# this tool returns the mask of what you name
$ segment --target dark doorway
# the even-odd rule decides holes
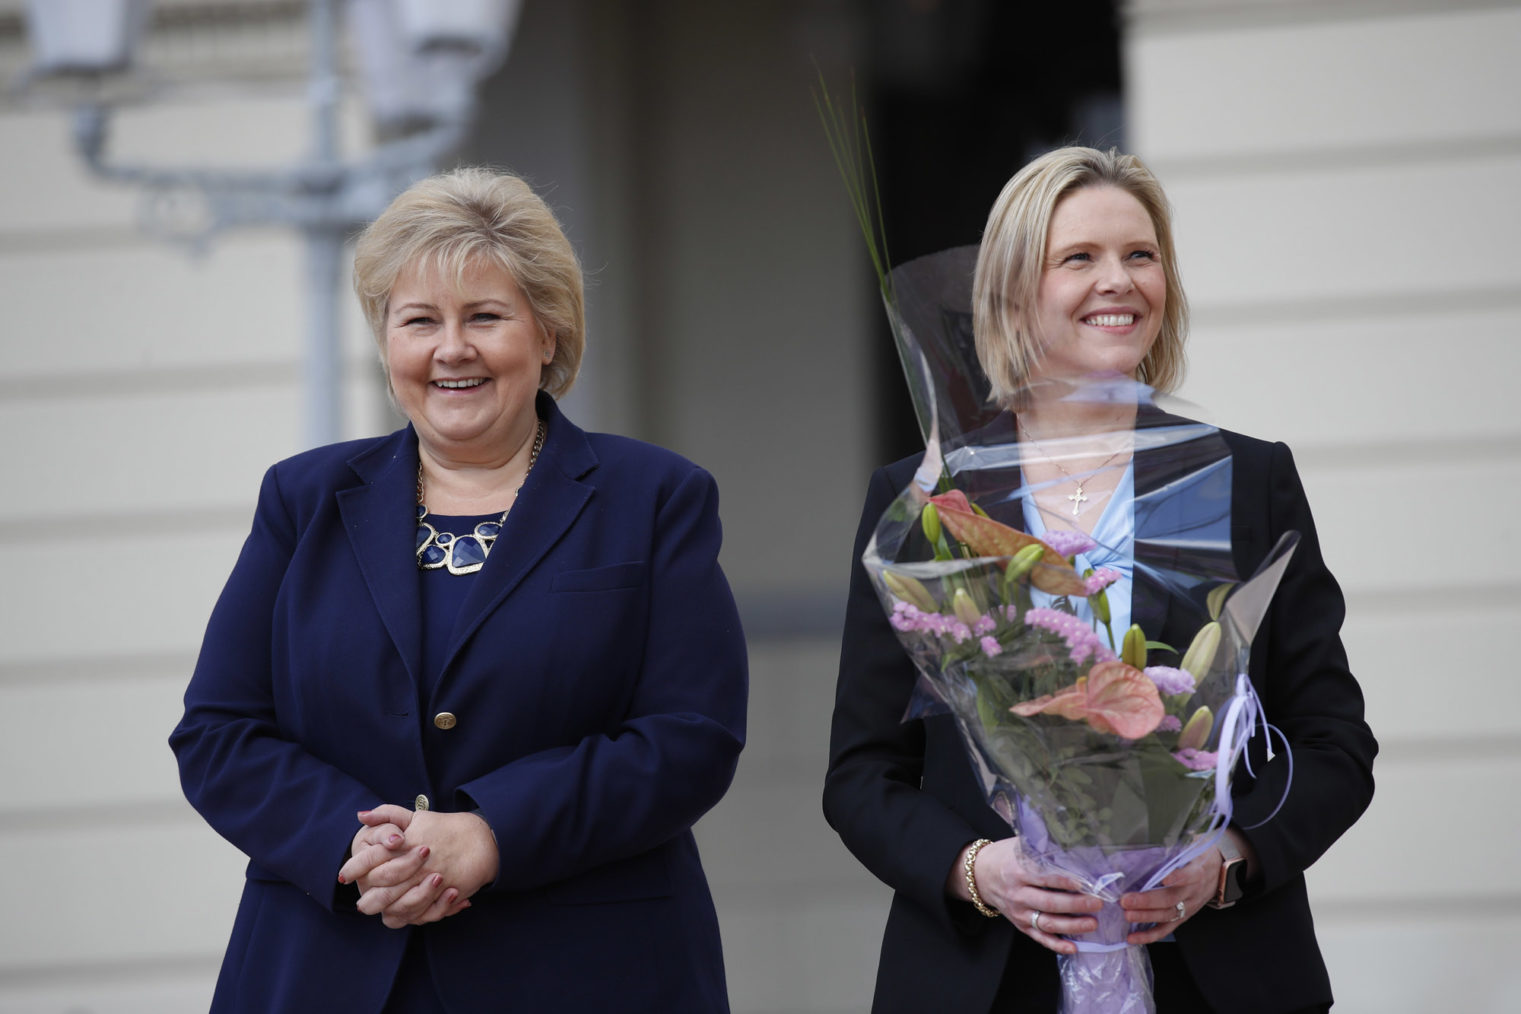
[[[1010,175],[1037,154],[1066,143],[1125,148],[1121,109],[1121,74],[1118,17],[1114,0],[1081,3],[1004,0],[867,0],[868,52],[861,98],[870,119],[891,257],[896,264],[949,247],[978,243],[991,204]],[[873,347],[879,461],[890,461],[924,448],[884,316],[877,312],[882,334]]]

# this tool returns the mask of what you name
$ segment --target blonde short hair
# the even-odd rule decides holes
[[[1003,188],[990,213],[979,250],[972,291],[976,353],[991,384],[992,399],[1007,406],[1041,360],[1042,349],[1029,324],[1042,276],[1051,217],[1058,202],[1078,189],[1097,186],[1113,186],[1133,196],[1147,212],[1156,233],[1167,288],[1160,334],[1137,370],[1138,379],[1162,393],[1175,389],[1183,378],[1188,311],[1178,269],[1168,203],[1158,180],[1136,156],[1084,147],[1066,147],[1049,152],[1026,165]]]
[[[401,193],[357,239],[354,262],[354,288],[383,360],[385,356],[385,320],[390,293],[403,270],[424,261],[461,280],[470,265],[483,259],[506,270],[523,293],[538,324],[554,342],[554,356],[543,372],[539,386],[556,399],[570,390],[578,372],[585,343],[583,278],[579,261],[553,213],[520,176],[483,168],[463,168],[420,180]]]

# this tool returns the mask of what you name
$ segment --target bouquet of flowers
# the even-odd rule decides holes
[[[1153,1012],[1146,950],[1124,944],[1129,927],[1117,902],[1122,893],[1147,889],[1216,843],[1230,817],[1230,776],[1261,713],[1246,674],[1251,639],[1297,540],[1289,535],[1252,580],[1242,584],[1232,572],[1229,537],[1230,457],[1215,429],[1163,412],[1140,384],[1108,378],[1065,388],[1059,398],[1113,401],[1120,393],[1137,399],[1133,462],[1124,466],[1130,521],[1117,545],[1073,529],[1036,499],[1042,487],[1020,480],[1028,450],[994,425],[957,437],[942,458],[935,405],[925,406],[932,434],[918,477],[885,512],[863,558],[891,624],[918,669],[921,684],[906,718],[946,712],[953,716],[993,807],[1022,838],[1025,853],[1073,878],[1105,902],[1096,932],[1078,940],[1078,954],[1060,957],[1065,1012]],[[1092,460],[1091,435],[1065,453]],[[917,389],[934,393],[936,381],[922,377]],[[1079,477],[1090,485],[1102,469]]]
[[[1038,449],[1042,462],[1091,461],[1120,446],[1103,465],[1044,484],[1027,481],[1031,451],[1017,438],[1007,407],[993,404],[974,352],[970,311],[974,248],[946,251],[891,270],[872,212],[874,188],[863,124],[852,125],[823,91],[819,109],[870,249],[927,448],[915,479],[886,510],[863,557],[890,622],[921,676],[906,719],[946,712],[953,717],[992,806],[1022,839],[1025,853],[1071,877],[1105,902],[1097,931],[1077,941],[1078,954],[1060,957],[1064,1014],[1154,1012],[1145,949],[1128,945],[1120,894],[1149,888],[1216,843],[1231,815],[1230,777],[1261,714],[1247,674],[1250,642],[1298,539],[1287,535],[1249,582],[1235,573],[1230,537],[1231,454],[1215,428],[1158,403],[1150,388],[1124,377],[1107,376],[1044,384],[1015,395],[1015,412],[1050,406],[1124,408],[1110,415],[1131,421],[1122,430],[1048,442]],[[1051,485],[1074,480],[1073,515],[1089,486],[1116,490],[1089,536],[1049,507]]]

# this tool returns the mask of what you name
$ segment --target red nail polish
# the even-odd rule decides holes
[[[422,858],[426,858],[430,853],[429,847],[425,846],[421,846],[419,849],[419,856]]]
[[[435,874],[432,879],[432,886],[436,888],[442,885],[442,879],[441,875]]]
[[[346,884],[347,882],[344,876],[339,872],[337,879],[340,884]]]

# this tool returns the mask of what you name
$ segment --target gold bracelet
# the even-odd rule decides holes
[[[982,899],[976,886],[974,873],[975,863],[978,853],[986,846],[992,844],[991,840],[985,838],[974,841],[968,849],[963,865],[965,881],[972,902],[979,913],[989,918],[999,918],[1001,913],[985,904]]]

